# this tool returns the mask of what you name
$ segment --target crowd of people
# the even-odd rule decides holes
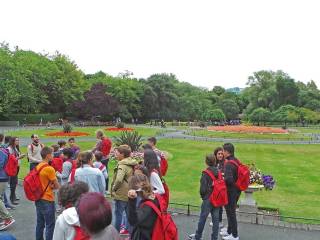
[[[163,236],[155,237],[158,222],[162,212],[166,211],[169,203],[169,189],[163,178],[166,173],[168,165],[165,154],[156,147],[157,139],[151,136],[141,150],[143,157],[140,161],[132,156],[131,148],[127,145],[121,145],[113,148],[111,140],[103,134],[103,130],[96,131],[97,143],[91,150],[83,151],[77,145],[74,138],[70,138],[68,142],[61,140],[51,146],[46,146],[40,142],[39,136],[34,133],[31,137],[31,143],[27,148],[27,155],[21,154],[19,147],[19,138],[0,135],[0,143],[5,142],[1,145],[0,158],[0,217],[2,221],[0,225],[0,230],[4,230],[16,222],[9,211],[19,204],[19,199],[16,194],[17,178],[21,160],[27,156],[31,174],[34,170],[38,173],[43,193],[35,203],[36,217],[35,240],[111,239],[120,239],[120,235],[134,240],[167,239]],[[234,186],[237,179],[237,166],[228,161],[238,161],[234,154],[234,146],[228,143],[214,150],[213,154],[206,156],[205,163],[214,176],[218,177],[220,172],[224,174],[224,180],[227,186],[228,204],[224,207],[226,212],[228,227],[224,229],[222,221],[223,207],[215,207],[210,201],[214,186],[214,182],[209,175],[203,171],[200,182],[200,195],[202,199],[201,213],[196,233],[189,235],[189,239],[202,239],[202,234],[207,217],[211,213],[212,239],[217,240],[220,226],[220,233],[225,240],[239,240],[237,229],[236,207],[241,191]],[[5,166],[11,154],[18,160],[17,175],[9,177],[6,173]],[[113,171],[113,179],[109,185],[109,170],[108,165],[111,156],[118,161]],[[113,208],[105,196],[110,194],[113,201]],[[10,196],[6,196],[6,189],[9,185],[10,191]],[[177,233],[171,239],[178,239]]]

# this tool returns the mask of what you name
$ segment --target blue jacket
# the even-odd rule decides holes
[[[2,148],[0,148],[0,182],[8,182],[9,178],[5,171],[4,172],[4,168],[8,160],[8,153],[6,149]]]

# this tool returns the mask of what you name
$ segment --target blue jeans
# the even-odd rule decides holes
[[[201,211],[197,229],[195,237],[196,240],[200,240],[202,236],[203,231],[206,221],[206,220],[208,216],[210,212],[211,214],[213,224],[212,229],[211,240],[218,240],[219,222],[219,209],[221,208],[215,208],[211,203],[209,199],[205,200],[203,200],[201,207]]]
[[[124,211],[126,214],[126,216],[128,216],[127,207],[127,202],[119,200],[115,200],[115,227],[119,233],[120,229],[120,228],[122,221]],[[129,225],[127,220],[123,222],[127,224],[125,225]],[[129,226],[126,226],[127,231],[129,228]]]
[[[43,240],[44,238],[43,239],[44,228],[46,229],[45,234],[45,239],[48,240],[52,240],[55,224],[55,202],[51,202],[44,200],[39,200],[35,202],[37,218],[36,233],[36,240]]]

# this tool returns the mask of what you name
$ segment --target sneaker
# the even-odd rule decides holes
[[[222,228],[220,232],[221,237],[222,236],[226,236],[230,234],[227,232],[227,228]]]
[[[14,210],[16,208],[12,206],[6,206],[6,209],[9,210]]]
[[[224,240],[239,240],[239,237],[235,237],[237,238],[233,237],[233,235],[231,234],[222,238]]]
[[[219,228],[223,228],[224,227],[223,222],[219,222]]]
[[[213,222],[212,221],[208,224],[211,226],[213,226]]]
[[[121,229],[120,231],[120,235],[129,235],[129,231],[125,229]]]
[[[195,240],[196,238],[195,239],[196,234],[191,234],[188,236],[188,240]],[[201,237],[201,239],[202,239],[202,238]]]
[[[0,230],[2,230],[6,229],[14,223],[16,221],[12,218],[10,219],[5,220],[3,225],[0,226]]]

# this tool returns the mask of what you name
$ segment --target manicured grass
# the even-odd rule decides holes
[[[232,138],[237,139],[241,138],[246,139],[254,139],[283,140],[310,140],[311,138],[312,137],[308,136],[298,133],[278,134],[272,134],[264,133],[266,134],[252,133],[239,133],[227,132],[209,131],[205,129],[203,130],[195,130],[187,131],[186,133],[190,135],[197,136],[209,137],[214,138]]]
[[[7,132],[4,134],[8,135],[21,137],[28,138],[34,133],[38,134],[40,138],[55,138],[44,135],[47,133],[59,131],[62,131],[62,128],[53,128],[51,129],[36,129],[32,130],[32,129]],[[115,136],[119,136],[121,132],[111,131],[105,131],[106,130],[104,129],[108,127],[76,127],[72,129],[74,130],[72,131],[76,131],[88,133],[91,135],[85,137],[95,137],[95,131],[102,128],[107,136],[111,137]],[[149,128],[141,126],[137,126],[133,125],[132,126],[128,125],[128,127],[131,127],[138,131],[142,136],[153,136],[157,135],[157,133],[162,131],[164,130],[153,128]],[[60,138],[62,137],[58,137],[56,138]]]
[[[315,145],[273,145],[251,144],[236,144],[236,154],[243,162],[248,163],[254,162],[264,173],[273,175],[276,180],[276,188],[272,191],[262,191],[254,194],[259,206],[264,207],[279,208],[282,216],[296,216],[310,218],[319,218],[320,214],[319,200],[320,192],[320,181],[318,175],[318,168],[320,156],[319,146]],[[221,146],[221,143],[216,143],[200,142],[188,140],[166,139],[160,139],[158,145],[159,149],[167,151],[171,153],[172,157],[169,161],[169,171],[165,178],[170,188],[171,202],[186,203],[200,205],[201,202],[199,194],[199,183],[201,172],[205,167],[204,158],[206,154],[212,152],[215,147]],[[78,142],[82,150],[91,149],[94,144],[93,142]],[[23,177],[27,171],[28,163],[24,161],[21,168],[20,177]],[[115,162],[110,162],[110,169],[114,168]],[[25,152],[25,148],[22,148],[22,152]],[[110,173],[112,179],[112,169]]]

